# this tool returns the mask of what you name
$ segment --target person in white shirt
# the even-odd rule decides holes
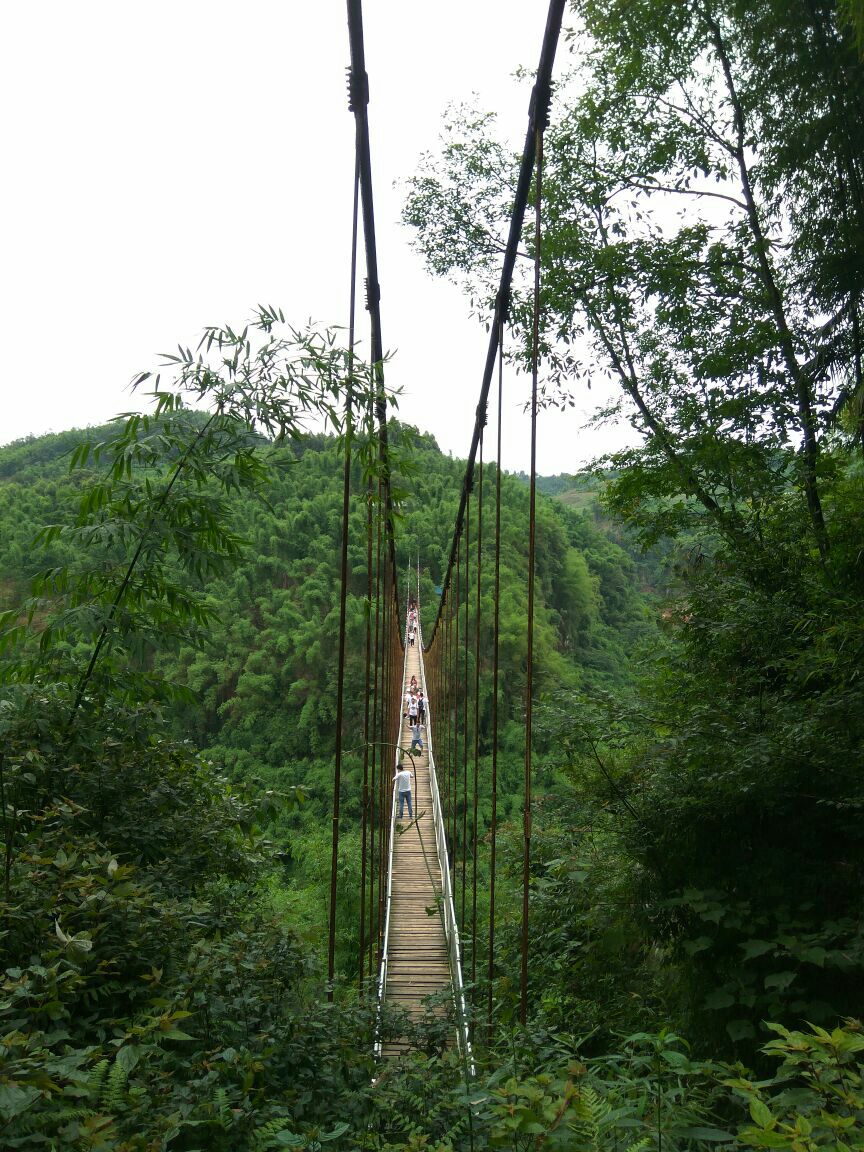
[[[399,800],[398,820],[402,819],[405,801],[407,797],[409,819],[413,819],[411,787],[411,774],[406,768],[400,768],[396,773],[394,778]]]

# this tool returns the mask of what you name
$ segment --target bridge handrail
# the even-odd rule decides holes
[[[385,921],[383,941],[382,961],[386,966],[390,918],[392,890],[392,874],[393,846],[395,830],[395,813],[396,785],[394,781],[391,794],[390,838],[388,856],[388,876],[385,903]],[[386,974],[385,974],[382,987],[382,999],[386,988]],[[397,758],[397,767],[399,762]]]
[[[431,707],[429,707],[419,615],[419,596],[416,644],[419,650],[421,680],[424,698],[427,702],[426,715],[426,729],[430,784],[433,807],[433,818],[442,888],[441,897],[444,916],[445,937],[447,942],[454,1004],[458,1022],[457,1033],[461,1055],[472,1075],[475,1071],[469,1031],[467,1010],[462,973],[460,938],[453,897],[444,822],[433,752]]]
[[[374,1051],[376,1058],[381,1056],[383,1048],[381,1037],[380,1020],[382,1009],[386,999],[390,918],[392,901],[393,856],[396,816],[396,781],[394,780],[391,787],[390,824],[384,928],[378,980],[378,997],[375,1046]],[[406,612],[406,633],[403,646],[404,651],[402,688],[399,705],[399,728],[401,733],[402,702],[405,696],[407,669],[407,610]],[[401,760],[401,750],[397,734],[394,756],[394,773],[398,772]]]
[[[374,1050],[376,1058],[382,1055],[382,1042],[380,1032],[380,1019],[382,1007],[385,1003],[388,971],[388,948],[392,891],[393,857],[393,841],[395,833],[395,785],[394,781],[391,799],[390,839],[388,859],[388,873],[385,908],[385,922],[379,970],[378,985],[378,1002],[376,1028],[376,1036]],[[398,748],[396,753],[398,765]]]

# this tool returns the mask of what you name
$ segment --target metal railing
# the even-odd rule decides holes
[[[396,783],[394,779],[391,792],[389,840],[384,930],[379,968],[377,1010],[374,1051],[376,1058],[382,1055],[381,1026],[381,1014],[386,998],[390,920],[392,901],[393,859],[393,851],[395,836],[396,808]],[[402,706],[405,696],[407,669],[407,609],[406,611],[406,634],[404,647],[403,676],[399,707],[399,725],[394,751],[394,774],[399,770],[401,759],[401,749],[400,745]]]
[[[379,970],[378,985],[378,1002],[375,1045],[374,1050],[376,1057],[381,1057],[382,1051],[381,1030],[380,1025],[382,1008],[386,999],[386,995],[388,968],[388,949],[392,888],[393,866],[393,847],[395,832],[395,781],[391,798],[390,833],[385,910],[385,922]],[[396,754],[396,762],[398,766],[399,751],[397,747]]]
[[[462,972],[460,939],[452,890],[444,817],[441,803],[433,752],[431,707],[429,707],[418,612],[417,639],[424,698],[427,702],[426,713],[426,728],[430,782],[437,853],[441,874],[443,919],[450,967],[453,997],[457,1018],[457,1035],[461,1056],[471,1075],[475,1074]]]

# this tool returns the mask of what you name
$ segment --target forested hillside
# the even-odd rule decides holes
[[[67,433],[0,449],[0,951],[0,1146],[32,1152],[261,1152],[275,1148],[456,1152],[482,1149],[701,1152],[711,1149],[864,1150],[864,789],[864,114],[859,4],[572,0],[568,77],[558,85],[544,142],[539,330],[544,403],[569,405],[599,373],[621,390],[599,419],[628,419],[639,440],[583,473],[539,482],[531,747],[526,756],[528,491],[524,476],[503,476],[498,737],[492,746],[492,535],[485,536],[478,669],[462,633],[458,676],[478,693],[477,914],[485,925],[497,867],[494,948],[467,926],[465,851],[457,890],[476,1076],[454,1048],[452,1015],[402,1020],[362,988],[358,922],[365,633],[376,607],[367,590],[367,511],[381,525],[393,501],[401,616],[418,556],[422,627],[432,631],[463,471],[417,428],[377,421],[389,401],[380,379],[328,333],[290,328],[278,310],[259,308],[247,328],[208,328],[196,352],[182,348],[136,382],[153,388],[150,410],[89,434]],[[452,109],[439,155],[426,155],[409,187],[404,216],[431,271],[458,281],[484,320],[493,315],[518,158],[496,141],[490,114]],[[335,736],[342,460],[352,444],[341,838],[335,860],[336,980],[324,979]],[[524,260],[509,300],[507,354],[522,367],[534,356],[534,284]],[[405,1056],[375,1064],[373,1037],[409,1039]],[[498,771],[496,855],[492,856],[492,751]],[[524,811],[524,767],[530,764],[533,808]],[[461,714],[464,779],[471,722]]]
[[[208,583],[207,602],[216,615],[203,648],[181,646],[168,665],[172,679],[193,689],[195,704],[178,716],[179,730],[243,775],[266,773],[294,761],[333,755],[335,706],[333,687],[341,479],[339,450],[334,440],[319,437],[268,454],[273,473],[265,497],[234,495],[229,504],[233,530],[244,538],[244,554],[229,576]],[[555,500],[541,502],[538,536],[540,678],[543,685],[560,689],[618,687],[632,682],[631,656],[651,629],[651,609],[637,584],[634,561],[591,515],[579,515]],[[68,545],[33,546],[40,527],[72,516],[75,497],[86,472],[69,475],[70,454],[86,438],[97,440],[111,431],[107,428],[91,433],[66,433],[0,449],[2,516],[0,523],[0,571],[7,608],[24,595],[35,572],[72,557]],[[423,605],[423,621],[430,630],[438,605],[434,590],[443,580],[463,464],[442,454],[432,439],[408,429],[400,435],[410,449],[411,491],[401,510],[398,555],[403,571],[419,557],[428,599]],[[524,656],[525,527],[528,495],[518,478],[503,477],[503,522],[501,635],[514,669]],[[361,712],[362,680],[360,658],[366,589],[360,577],[365,559],[365,510],[357,503],[349,546],[351,568],[359,573],[349,600],[349,716],[355,725]],[[519,714],[521,685],[518,680],[507,687],[508,717]],[[487,611],[485,651],[491,648],[491,611]],[[494,466],[488,466],[490,491]]]
[[[210,1052],[227,1051],[241,1076],[246,1061],[274,1042],[298,1085],[305,1075],[330,1077],[331,1091],[370,1118],[383,1100],[359,1099],[372,1021],[362,1010],[339,1009],[337,1032],[317,1048],[306,1029],[324,1027],[320,997],[333,739],[340,447],[331,438],[278,448],[242,433],[246,447],[269,460],[263,489],[230,490],[221,508],[232,569],[198,581],[202,617],[168,646],[153,643],[129,651],[93,697],[79,702],[87,718],[85,745],[63,728],[64,695],[44,675],[5,670],[12,685],[6,747],[20,831],[6,823],[8,938],[42,960],[7,972],[12,1022],[21,1031],[25,1009],[33,1016],[9,1051],[14,1076],[5,1101],[10,1118],[44,1101],[35,1114],[57,1131],[113,1139],[154,1102],[152,1075],[172,1077],[166,1112],[151,1122],[178,1142],[185,1124],[226,1131],[327,1120],[322,1097],[307,1089],[306,1102],[279,1087],[276,1067],[262,1066],[258,1100],[246,1118],[219,1112],[238,1093],[234,1073],[201,1079]],[[665,598],[645,598],[635,563],[599,524],[607,519],[595,501],[580,513],[555,498],[540,500],[538,582],[538,730],[534,760],[538,796],[533,861],[531,1038],[524,1036],[528,1066],[558,1068],[568,1051],[592,1056],[592,1091],[600,1091],[638,1124],[641,1068],[662,1057],[671,1073],[685,1066],[693,1084],[687,1098],[665,1104],[669,1126],[727,1135],[709,1126],[720,1099],[715,1066],[683,1056],[679,1036],[652,1032],[661,1021],[676,1021],[706,1055],[745,1049],[766,1014],[785,1020],[799,1011],[828,1022],[853,1009],[859,974],[854,919],[830,861],[814,878],[825,904],[806,896],[793,905],[778,902],[775,886],[789,867],[784,838],[751,840],[751,860],[758,845],[762,867],[730,897],[728,858],[711,846],[711,822],[728,818],[728,809],[699,800],[716,775],[705,771],[681,788],[678,754],[705,748],[704,722],[725,742],[711,700],[701,709],[690,699],[688,727],[668,717],[682,707],[682,675],[694,658],[687,631],[699,598],[713,589],[701,564],[665,569]],[[89,581],[100,563],[79,527],[91,517],[106,469],[81,453],[84,434],[70,433],[1,449],[2,574],[9,603],[35,578],[41,593],[32,627],[43,634],[51,587],[61,609],[76,571]],[[501,698],[499,887],[495,993],[503,1040],[514,1008],[512,975],[517,968],[527,490],[521,477],[505,477],[501,644],[508,683]],[[392,429],[412,491],[400,513],[400,553],[405,569],[421,547],[425,621],[430,622],[440,581],[461,467],[413,429]],[[348,754],[342,817],[339,966],[343,979],[356,975],[360,756]],[[43,810],[41,833],[18,805],[35,787],[32,766],[63,764],[70,741],[94,761],[62,784],[64,798]],[[364,588],[359,577],[350,599],[349,729],[359,727]],[[433,1097],[426,1097],[433,1131],[459,1122],[445,1063]],[[489,826],[488,714],[481,717],[481,833]],[[42,1069],[69,1086],[82,1108],[62,1108],[41,1085]],[[75,665],[88,646],[61,630],[58,672]],[[118,1056],[91,1043],[114,1018]],[[565,1084],[550,1079],[528,1089],[550,1105]],[[697,658],[687,674],[698,693],[711,667]],[[488,1121],[505,1132],[510,1087]],[[803,1035],[779,1041],[778,1053],[820,1043]],[[480,912],[485,915],[488,856],[480,855]],[[98,429],[88,439],[122,441],[129,428]],[[132,660],[139,678],[130,698],[122,661]],[[829,1042],[854,1053],[855,1033],[838,1033]],[[205,426],[204,418],[177,414],[194,436]],[[835,837],[845,824],[845,803],[832,808]],[[40,520],[63,524],[31,543]],[[157,687],[151,704],[134,705],[148,682]],[[420,1049],[447,1037],[429,1025]],[[752,810],[753,784],[744,787],[742,813]],[[176,578],[183,563],[180,553],[167,565]],[[55,987],[67,972],[67,989],[58,1001]],[[359,540],[366,514],[355,507]],[[49,924],[56,944],[39,943]]]
[[[268,817],[291,882],[284,895],[313,939],[321,929],[335,731],[338,546],[342,492],[339,448],[333,438],[315,437],[297,446],[268,451],[271,477],[265,494],[233,493],[226,510],[232,527],[247,543],[231,573],[208,582],[205,607],[214,613],[205,636],[150,658],[172,683],[192,691],[188,703],[177,700],[170,706],[171,727],[177,738],[191,740],[217,769],[238,783],[283,793],[300,787],[306,802],[290,813]],[[633,560],[587,515],[577,514],[555,501],[542,501],[538,526],[537,678],[552,698],[583,689],[622,689],[632,684],[633,656],[654,632],[649,605],[637,585]],[[86,435],[69,433],[0,449],[2,517],[0,575],[10,595],[24,592],[35,571],[61,562],[84,568],[89,557],[59,539],[40,549],[31,545],[41,524],[71,519],[77,492],[92,470],[68,472],[69,459]],[[442,583],[463,464],[442,454],[429,436],[393,427],[410,471],[410,492],[401,511],[398,554],[403,572],[420,557],[424,590],[423,621],[430,631],[438,605],[434,587]],[[513,790],[517,789],[519,736],[524,694],[527,489],[518,478],[503,477],[500,643],[507,677],[502,699],[505,740],[513,746]],[[347,726],[349,747],[359,744],[363,706],[363,641],[365,625],[365,508],[356,502],[348,562],[357,575],[348,603]],[[359,754],[349,756],[344,805],[349,835],[359,827]],[[484,587],[483,675],[490,675],[492,592],[490,562]],[[349,967],[356,965],[355,929],[344,932],[340,953]],[[481,716],[481,751],[488,754],[489,704]],[[503,811],[518,811],[518,796],[504,795]],[[347,857],[344,867],[353,877],[360,860]],[[97,442],[111,433],[107,427],[88,436]],[[492,491],[492,466],[488,466],[487,493]]]

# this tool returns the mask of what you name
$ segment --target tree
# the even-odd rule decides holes
[[[618,381],[623,395],[618,407],[644,435],[644,445],[616,461],[639,471],[641,486],[660,503],[651,510],[656,523],[687,524],[697,510],[722,537],[742,543],[758,537],[759,509],[791,483],[803,494],[813,542],[824,555],[831,545],[821,504],[821,447],[836,412],[861,387],[860,286],[862,269],[861,114],[864,75],[838,29],[832,4],[671,3],[666,0],[607,4],[574,3],[575,28],[570,35],[575,71],[547,130],[544,208],[542,326],[548,397],[560,400],[601,371]],[[489,118],[474,114],[448,123],[440,162],[427,157],[422,173],[411,182],[405,214],[432,269],[461,279],[473,298],[492,304],[497,239],[508,211],[513,162],[490,138]],[[512,321],[527,359],[530,298],[523,282],[513,297]]]
[[[615,788],[606,798],[620,808],[643,935],[664,952],[672,1004],[693,1037],[712,1048],[746,1042],[766,1015],[850,1012],[863,961],[856,927],[864,895],[859,872],[848,864],[860,856],[861,667],[864,588],[862,569],[861,289],[864,284],[863,70],[830,2],[637,0],[576,0],[571,38],[573,72],[559,95],[546,136],[541,326],[548,402],[567,402],[574,388],[604,373],[621,387],[614,413],[626,415],[643,436],[640,446],[611,457],[605,502],[648,541],[677,540],[678,566],[666,612],[669,641],[643,685],[628,737],[617,738]],[[507,211],[513,160],[491,138],[488,118],[473,114],[449,120],[443,150],[410,184],[405,214],[432,269],[456,278],[491,312],[493,252]],[[573,773],[601,802],[609,785],[595,763],[622,701],[574,755]],[[510,316],[523,363],[529,353],[530,293],[520,280]]]

